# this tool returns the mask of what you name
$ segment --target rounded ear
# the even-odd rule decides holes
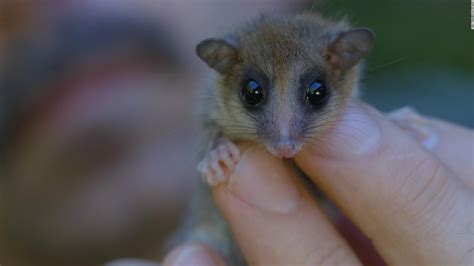
[[[328,48],[328,61],[333,65],[338,68],[342,70],[346,70],[355,65],[362,59],[367,56],[371,49],[374,41],[375,35],[372,30],[365,28],[356,28],[341,33],[331,42]]]
[[[202,41],[196,46],[196,52],[199,57],[210,67],[223,74],[227,73],[232,65],[238,61],[238,53],[237,49],[224,39],[209,38]]]

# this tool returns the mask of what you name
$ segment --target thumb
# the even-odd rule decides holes
[[[374,243],[375,247],[389,264],[407,264],[416,262],[423,264],[457,264],[469,259],[470,248],[474,246],[474,198],[471,192],[460,179],[456,176],[440,161],[409,136],[378,112],[358,102],[352,102],[336,126],[328,130],[324,140],[307,146],[296,158],[298,165],[349,217]]]

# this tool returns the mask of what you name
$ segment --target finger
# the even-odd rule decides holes
[[[406,107],[390,113],[389,117],[393,120],[403,129],[408,132],[425,146],[429,150],[435,153],[439,159],[443,162],[474,191],[474,131],[439,120],[430,118],[426,118],[420,115],[412,108]]]
[[[444,163],[452,169],[454,173],[458,176],[474,191],[474,132],[465,128],[459,127],[449,123],[432,119],[431,121],[435,131],[439,131],[439,137],[440,141],[433,151]]]
[[[188,243],[177,247],[167,255],[163,262],[162,266],[225,266],[224,261],[212,250],[206,246],[201,244],[193,243]]]
[[[366,235],[374,241],[374,245],[389,264],[456,264],[464,262],[471,258],[474,245],[474,198],[471,191],[439,160],[398,127],[374,110],[357,103],[352,103],[336,127],[330,129],[324,143],[307,146],[295,159],[298,164],[333,200]]]
[[[338,230],[351,247],[358,257],[363,263],[363,265],[387,265],[384,261],[380,256],[374,247],[372,241],[359,230],[348,218],[341,214],[339,214],[337,218],[332,220]]]
[[[306,192],[295,173],[283,160],[273,157],[261,148],[252,147],[245,150],[227,184],[214,187],[213,193],[216,203],[226,219],[241,250],[250,265],[282,265],[361,264],[345,242],[338,234],[319,208],[312,197]]]

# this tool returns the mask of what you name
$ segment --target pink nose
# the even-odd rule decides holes
[[[271,153],[275,156],[281,158],[289,158],[294,157],[299,150],[299,149],[295,143],[291,141],[282,141],[273,146],[270,150]]]

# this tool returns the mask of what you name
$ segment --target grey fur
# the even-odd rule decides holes
[[[373,36],[369,30],[363,29],[351,30],[345,21],[333,22],[314,14],[294,16],[289,18],[262,16],[227,36],[232,39],[232,43],[222,39],[208,39],[200,43],[196,49],[199,57],[217,72],[216,82],[207,88],[204,93],[205,98],[202,104],[202,113],[205,135],[202,156],[211,149],[219,138],[227,138],[234,141],[242,140],[259,145],[266,145],[278,139],[279,123],[289,121],[290,137],[303,143],[309,137],[315,134],[321,134],[339,115],[348,100],[357,88],[359,73],[357,63],[366,55],[372,46]],[[187,219],[176,241],[195,241],[207,244],[219,252],[229,265],[246,265],[245,261],[214,201],[208,186],[200,182]],[[242,82],[250,75],[261,82],[266,89],[267,102],[257,111],[251,111],[242,104],[239,93]],[[306,82],[323,78],[331,91],[331,98],[327,105],[319,111],[310,110],[304,99]],[[309,77],[307,81],[302,79],[303,74]]]

